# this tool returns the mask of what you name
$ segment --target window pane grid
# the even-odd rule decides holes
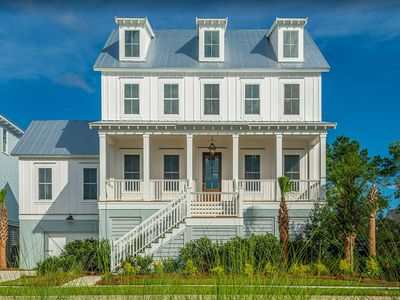
[[[219,113],[219,84],[205,84],[204,87],[204,114],[209,115],[218,115]]]
[[[219,57],[219,31],[205,31],[204,40],[204,56],[207,57],[213,58],[214,57]]]
[[[84,168],[83,171],[84,180],[83,185],[84,192],[83,196],[84,200],[96,200],[97,198],[97,169],[95,168]]]
[[[285,84],[284,87],[284,114],[289,115],[299,115],[300,101],[300,85],[298,84]]]
[[[259,89],[259,85],[245,85],[245,114],[259,114],[260,112],[260,104]]]
[[[139,85],[137,84],[125,84],[124,87],[124,113],[127,114],[139,114]]]
[[[285,176],[292,180],[299,180],[300,178],[300,156],[298,155],[285,155],[284,160],[284,176]]]
[[[51,200],[52,198],[52,169],[50,168],[39,168],[39,182],[38,180],[39,188],[39,200]]]
[[[131,179],[136,180],[140,179],[140,159],[139,155],[125,155],[124,158],[124,179]]]
[[[139,57],[140,55],[140,46],[139,31],[133,30],[126,30],[125,33],[125,56],[128,57]]]
[[[285,58],[297,58],[298,56],[298,49],[299,45],[298,40],[298,31],[285,31],[283,34],[284,37],[283,42],[283,53]]]
[[[165,155],[164,158],[164,179],[179,179],[179,155]]]
[[[164,114],[179,114],[179,93],[178,84],[165,84],[164,87]]]

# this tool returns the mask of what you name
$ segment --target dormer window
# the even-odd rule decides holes
[[[140,57],[140,31],[138,30],[125,30],[125,57]]]
[[[227,23],[227,18],[221,19],[202,19],[196,18],[196,27],[198,36],[199,46],[199,62],[224,62],[224,55],[225,51],[224,47],[225,43],[225,34]]]
[[[219,31],[205,31],[204,34],[204,56],[207,58],[218,58],[219,56],[219,49],[220,45],[219,44]]]
[[[283,57],[286,58],[298,58],[299,54],[299,32],[297,31],[283,31]]]

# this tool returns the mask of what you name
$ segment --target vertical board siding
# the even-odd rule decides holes
[[[0,148],[0,189],[5,188],[7,191],[6,201],[8,216],[8,220],[11,225],[18,226],[19,219],[18,214],[19,207],[18,206],[19,201],[18,180],[18,158],[10,155],[11,152],[17,143],[19,139],[15,134],[6,127],[8,134],[8,152],[4,154]],[[0,141],[2,145],[3,133],[3,128],[4,127],[0,126]]]
[[[274,234],[274,218],[270,217],[253,217],[249,218],[245,218],[244,221],[244,236],[249,238],[252,234],[257,235],[264,235],[268,233],[273,234]]]
[[[163,259],[177,257],[179,254],[180,249],[184,246],[184,233],[182,232],[175,237],[173,238],[169,241],[161,246],[158,250],[153,253],[154,258],[157,259]]]
[[[113,217],[111,218],[110,219],[110,224],[111,240],[115,240],[121,237],[141,223],[141,218],[139,217]]]

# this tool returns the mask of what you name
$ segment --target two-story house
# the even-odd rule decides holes
[[[55,254],[66,241],[87,236],[96,236],[112,241],[112,268],[127,255],[151,254],[157,257],[175,256],[185,242],[205,236],[221,242],[235,236],[270,233],[278,234],[277,219],[280,195],[276,179],[282,175],[292,179],[292,192],[287,196],[292,236],[300,233],[315,202],[323,200],[326,171],[325,155],[327,130],[336,124],[322,121],[322,73],[329,71],[329,66],[305,27],[307,19],[277,19],[269,29],[227,29],[227,19],[196,19],[196,29],[153,30],[147,18],[115,18],[118,28],[112,31],[94,66],[94,70],[101,73],[101,120],[96,122],[56,121],[39,121],[32,123],[15,154],[20,156],[20,180],[24,213],[28,226],[23,231],[25,246],[36,253],[34,258],[27,258],[28,252],[24,254],[28,267],[41,258]]]
[[[0,189],[6,189],[7,192],[6,197],[6,203],[9,229],[8,232],[7,258],[10,265],[15,265],[18,245],[19,233],[18,202],[19,198],[18,193],[19,193],[18,186],[18,159],[9,155],[23,134],[23,130],[4,116],[0,115],[0,139],[1,143],[0,156]]]

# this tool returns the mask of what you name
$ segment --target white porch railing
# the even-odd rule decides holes
[[[275,201],[276,197],[276,180],[238,180],[238,187],[243,189],[243,197],[244,201]]]
[[[196,192],[192,194],[192,200],[190,204],[190,210],[191,216],[198,217],[231,217],[242,216],[243,211],[240,202],[239,193],[235,192]]]
[[[287,200],[290,201],[309,201],[316,200],[320,199],[320,181],[318,180],[291,180],[291,190],[292,191],[287,194]]]
[[[139,200],[143,199],[143,180],[113,179],[108,179],[110,180],[106,180],[106,200],[119,200],[121,201],[126,200]]]
[[[155,200],[171,200],[175,198],[175,197],[183,192],[187,184],[187,180],[175,180],[165,179],[162,179],[158,180],[150,180],[150,199]]]

